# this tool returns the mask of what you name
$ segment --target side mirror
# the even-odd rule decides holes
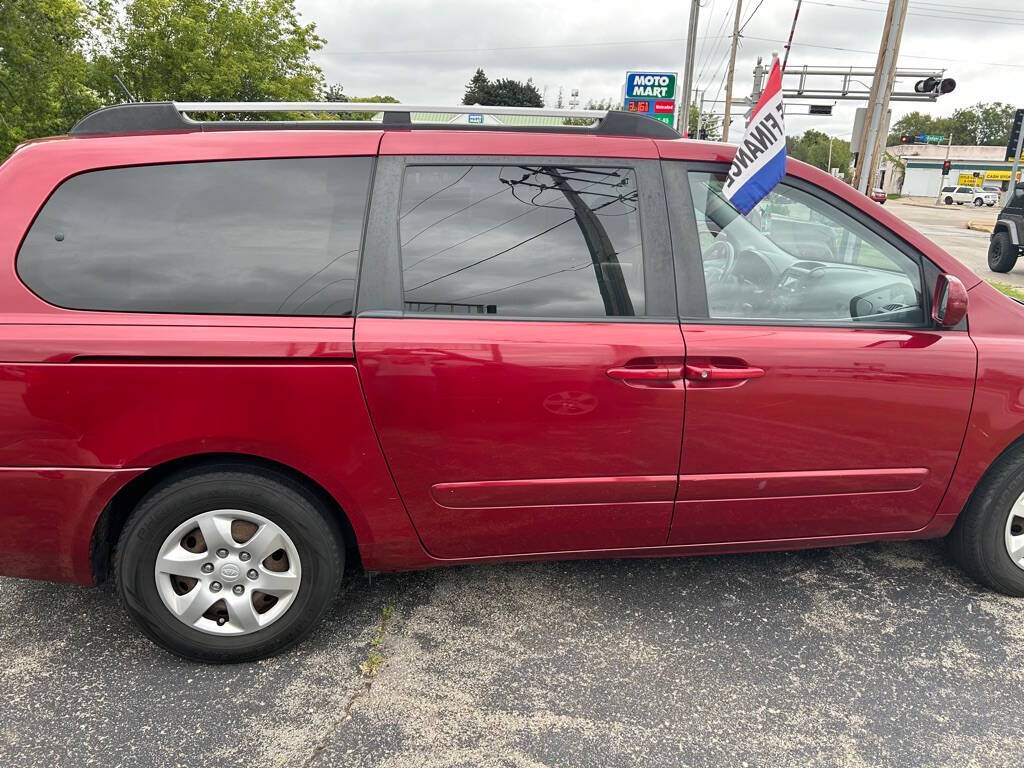
[[[966,315],[968,306],[968,296],[966,288],[958,278],[948,274],[940,274],[937,280],[932,309],[932,318],[940,328],[947,329],[956,327]]]

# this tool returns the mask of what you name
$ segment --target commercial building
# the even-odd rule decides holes
[[[1006,149],[1002,146],[980,146],[954,145],[948,148],[951,167],[948,175],[943,179],[943,165],[947,155],[947,146],[930,144],[910,144],[888,147],[880,168],[882,188],[889,193],[897,193],[907,196],[936,197],[942,185],[991,186],[1006,190],[1011,179],[1012,163],[1005,161]]]

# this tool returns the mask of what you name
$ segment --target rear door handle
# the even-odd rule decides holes
[[[738,381],[762,377],[766,374],[763,369],[755,367],[723,367],[710,364],[686,364],[685,369],[685,379],[696,381]]]
[[[683,366],[658,366],[644,368],[618,367],[607,369],[607,375],[612,378],[627,381],[674,380],[683,378]]]

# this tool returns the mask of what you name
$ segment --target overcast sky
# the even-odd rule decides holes
[[[581,100],[619,99],[626,70],[682,71],[689,6],[685,0],[647,0],[641,3],[604,0],[451,0],[432,2],[404,0],[296,0],[305,21],[314,21],[327,46],[315,58],[330,82],[340,82],[349,95],[390,94],[407,103],[457,104],[474,69],[482,66],[490,77],[531,78],[552,106],[561,86],[567,99],[570,89],[579,88]],[[1002,101],[1024,106],[1024,2],[1020,0],[978,0],[979,6],[954,0],[911,0],[899,61],[901,68],[943,68],[958,82],[957,89],[934,104],[893,103],[893,120],[913,108],[939,115],[978,101]],[[887,3],[880,0],[803,0],[788,67],[832,65],[874,67]],[[792,23],[797,0],[743,0],[743,20],[755,13],[744,29],[736,67],[736,95],[749,95],[755,59],[782,49]],[[704,0],[701,10],[696,60],[698,87],[708,91],[707,99],[724,99],[724,75],[735,0]],[[848,139],[855,102],[839,102],[831,118],[787,115],[787,132],[794,135],[812,127]],[[735,120],[733,141],[743,121]],[[912,91],[913,81],[898,83]],[[786,77],[786,88],[796,84]]]

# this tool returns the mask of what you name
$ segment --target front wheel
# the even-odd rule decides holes
[[[241,662],[272,656],[299,642],[313,629],[338,593],[345,559],[339,532],[313,497],[285,476],[269,471],[227,467],[179,476],[154,489],[131,515],[119,540],[115,557],[115,576],[122,603],[143,632],[158,645],[188,659],[209,662]]]
[[[999,231],[992,236],[988,252],[988,264],[990,269],[995,272],[1004,273],[1009,272],[1014,266],[1018,257],[1018,249],[1013,243],[1008,233],[1004,231]]]
[[[973,203],[975,207],[982,207],[984,203],[984,201],[980,198],[976,198]]]
[[[949,537],[951,553],[967,574],[982,585],[1011,596],[1024,596],[1024,452],[1000,458],[976,489],[968,506],[960,516]]]

